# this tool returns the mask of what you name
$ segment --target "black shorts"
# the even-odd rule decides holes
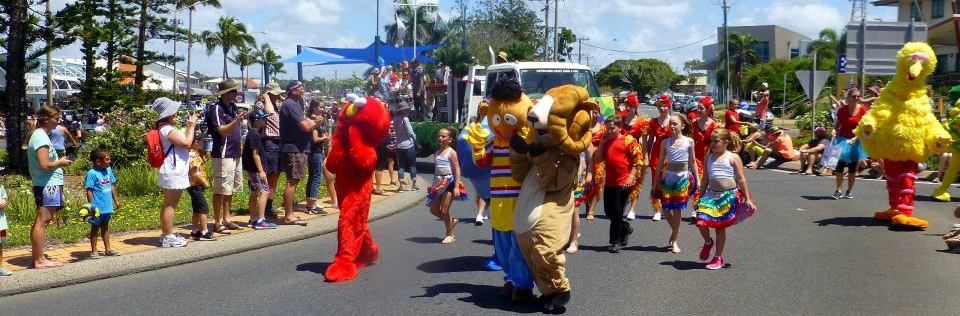
[[[204,190],[202,186],[198,185],[187,187],[187,191],[191,199],[191,203],[193,211],[193,214],[209,214],[209,207],[204,194]]]
[[[392,150],[390,150],[385,147],[378,146],[376,149],[377,158],[377,162],[376,169],[379,170],[384,170],[388,169],[389,165],[389,159],[396,159],[396,153]]]
[[[263,141],[263,150],[260,155],[261,159],[261,163],[265,173],[270,174],[278,174],[282,170],[279,168],[280,162],[280,152],[281,142],[279,138],[265,138]]]
[[[847,170],[846,174],[854,174],[858,172],[857,170],[859,163],[859,162],[838,161],[836,166],[834,170],[835,170],[836,173],[845,173],[842,171],[846,168]]]

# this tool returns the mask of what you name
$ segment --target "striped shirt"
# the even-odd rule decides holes
[[[510,168],[510,150],[508,145],[508,141],[504,141],[505,144],[499,144],[495,138],[495,143],[492,148],[491,153],[492,157],[491,162],[491,190],[490,215],[492,227],[499,231],[512,231],[513,227],[513,215],[517,197],[519,196],[521,184],[513,179]]]

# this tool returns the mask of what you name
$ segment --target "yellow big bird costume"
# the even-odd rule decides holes
[[[864,148],[871,157],[883,159],[887,185],[889,206],[887,210],[875,213],[874,218],[878,220],[889,220],[893,225],[919,229],[928,227],[928,221],[913,216],[915,189],[914,182],[917,178],[918,162],[923,161],[930,155],[943,151],[950,142],[950,136],[934,115],[926,94],[925,79],[935,68],[937,62],[935,53],[928,44],[920,42],[911,42],[905,44],[896,57],[897,70],[895,76],[881,93],[869,111],[864,115],[854,133],[862,140]]]

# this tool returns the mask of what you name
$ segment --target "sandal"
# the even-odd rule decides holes
[[[283,218],[280,223],[280,224],[285,225],[294,225],[307,226],[307,222],[298,217],[293,219]]]
[[[226,226],[222,225],[218,225],[215,230],[217,233],[224,234],[231,234],[229,230]]]
[[[446,236],[441,242],[441,244],[451,244],[455,242],[455,238],[452,236]]]
[[[374,190],[373,193],[375,195],[386,195],[384,190],[380,189],[376,190]]]
[[[224,224],[224,225],[227,229],[232,230],[243,230],[243,228],[235,223],[231,221],[229,221]]]

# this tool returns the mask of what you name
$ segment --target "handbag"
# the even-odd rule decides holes
[[[837,139],[835,137],[825,148],[822,155],[821,160],[821,166],[832,170],[836,168],[840,154],[841,154],[841,150],[836,144]]]

